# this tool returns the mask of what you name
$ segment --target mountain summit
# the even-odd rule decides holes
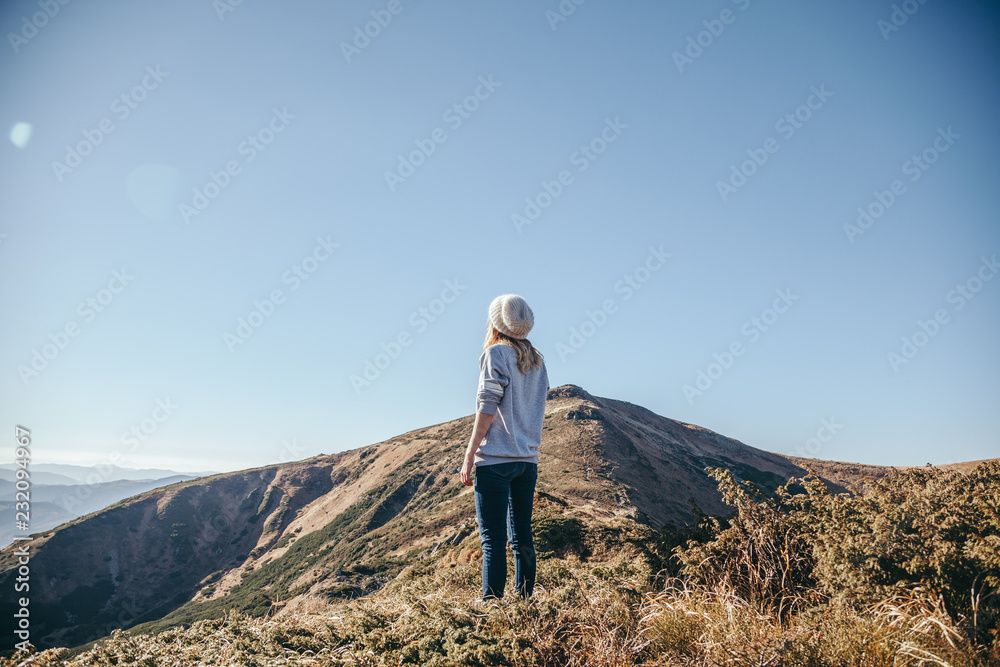
[[[220,616],[231,608],[261,614],[302,596],[338,597],[372,592],[414,562],[476,534],[473,488],[461,486],[458,472],[473,423],[473,415],[412,431],[365,447],[295,462],[195,479],[148,491],[39,535],[30,543],[31,640],[37,647],[77,646],[109,634],[113,629],[153,623],[159,626]],[[800,465],[810,461],[763,451],[697,426],[669,419],[627,402],[593,396],[576,385],[563,385],[548,391],[535,504],[537,517],[572,517],[600,523],[614,533],[639,524],[656,531],[668,524],[681,525],[694,518],[695,505],[708,515],[728,512],[705,466],[723,467],[767,490],[808,472]],[[816,461],[818,471],[837,489],[866,475],[879,475],[888,468]],[[18,562],[14,545],[0,552],[0,587],[4,614],[14,613]],[[468,540],[465,557],[475,557],[479,539]]]

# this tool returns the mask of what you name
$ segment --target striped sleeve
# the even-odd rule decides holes
[[[506,366],[506,362],[499,346],[492,346],[484,351],[480,358],[480,373],[477,391],[477,411],[486,414],[496,414],[499,405],[509,381],[509,377]]]

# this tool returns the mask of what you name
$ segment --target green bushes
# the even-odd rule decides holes
[[[994,612],[1000,574],[1000,463],[992,462],[979,465],[967,475],[932,468],[893,472],[869,485],[864,493],[853,497],[828,493],[815,479],[808,482],[807,493],[783,498],[803,535],[813,547],[817,585],[825,595],[855,597],[866,602],[893,594],[899,585],[924,584],[933,594],[942,596],[949,615],[971,618],[973,590],[984,600],[990,600]],[[995,616],[981,621],[996,622]]]
[[[585,555],[583,541],[583,529],[578,519],[553,513],[537,513],[532,519],[532,530],[535,548],[538,558],[545,558],[557,555],[563,557],[570,553]]]
[[[933,468],[892,471],[853,493],[834,494],[813,474],[778,488],[774,498],[766,496],[751,482],[738,482],[729,470],[707,469],[717,481],[726,503],[736,509],[729,521],[707,518],[715,537],[704,543],[692,541],[674,550],[684,578],[696,586],[729,592],[761,614],[773,615],[780,624],[819,605],[882,612],[909,619],[907,609],[918,609],[922,617],[936,618],[969,645],[997,644],[1000,597],[1000,462],[983,463],[967,475]],[[796,482],[804,491],[794,495],[787,490]]]

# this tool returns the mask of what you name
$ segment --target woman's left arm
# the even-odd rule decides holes
[[[465,453],[465,459],[461,471],[461,480],[464,485],[468,486],[472,485],[471,473],[475,462],[475,455],[491,424],[495,416],[494,414],[489,414],[478,412],[476,416],[473,433],[471,437]]]

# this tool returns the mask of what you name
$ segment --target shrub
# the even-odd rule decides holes
[[[737,481],[730,471],[711,467],[708,473],[717,480],[725,502],[736,509],[728,520],[711,519],[715,538],[705,543],[690,542],[674,550],[684,577],[700,586],[730,590],[740,599],[753,604],[759,613],[774,614],[780,622],[818,603],[841,602],[858,609],[903,596],[939,610],[975,645],[996,640],[1000,615],[1000,462],[990,461],[979,465],[967,475],[933,468],[890,471],[884,478],[869,480],[853,493],[834,493],[813,473],[778,488],[774,497],[765,496],[752,482]],[[787,489],[796,483],[804,492],[791,495]]]
[[[708,524],[715,533],[714,539],[701,543],[690,539],[686,545],[675,548],[675,554],[682,565],[681,574],[694,582],[711,587],[721,586],[732,591],[743,600],[755,605],[763,612],[775,612],[781,619],[809,603],[799,592],[814,587],[814,562],[810,545],[801,534],[796,518],[782,507],[783,496],[776,499],[768,497],[751,481],[738,482],[728,469],[708,468],[709,475],[717,481],[725,503],[736,508],[736,515],[727,524],[714,517],[708,517]]]

